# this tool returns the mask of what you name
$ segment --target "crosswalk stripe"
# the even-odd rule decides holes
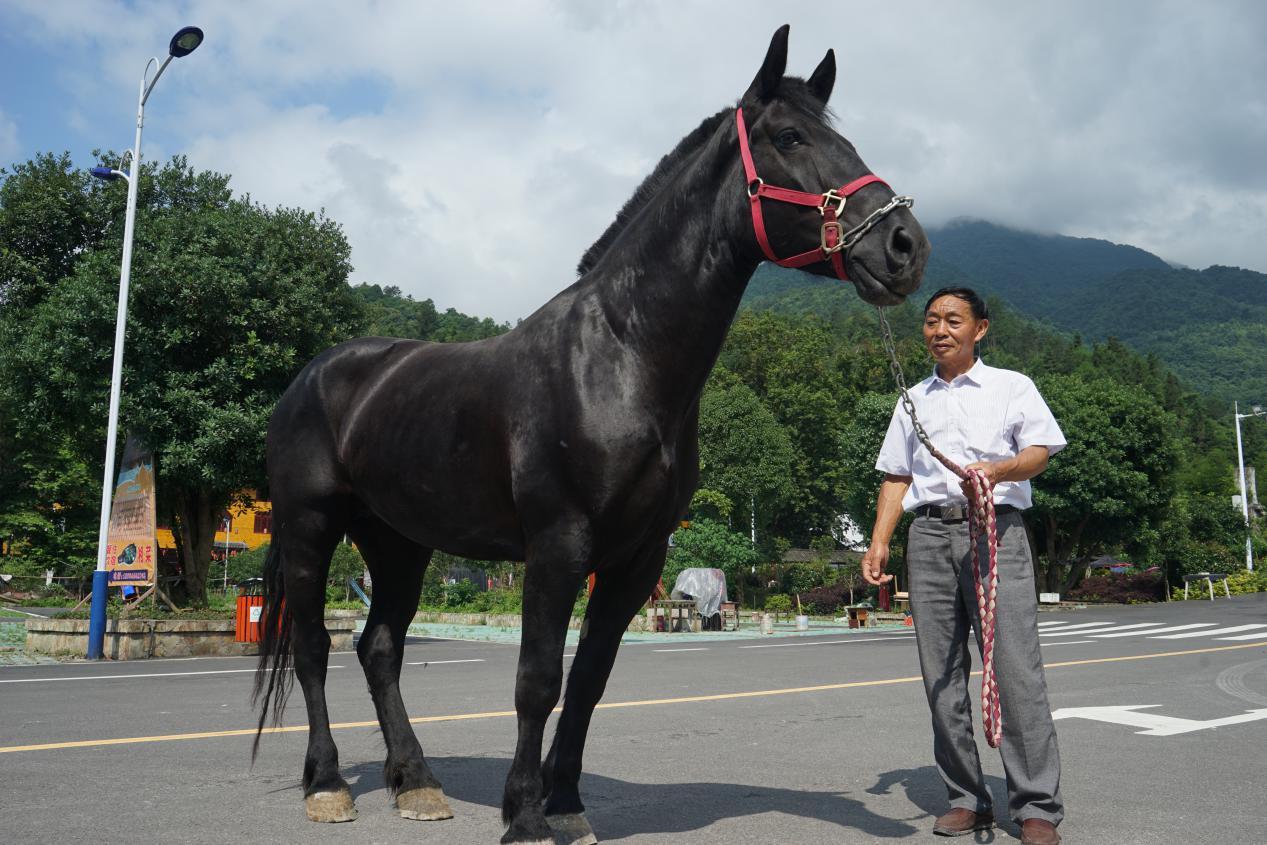
[[[1134,636],[1146,633],[1152,635],[1213,626],[1218,623],[1193,623],[1187,624],[1160,628],[1148,631],[1131,631],[1123,633],[1109,633],[1091,634],[1091,636],[1102,638],[1114,638],[1119,637]]]
[[[1089,636],[1102,635],[1108,635],[1108,632],[1127,631],[1135,634],[1152,633],[1152,631],[1142,631],[1137,629],[1146,628],[1155,628],[1165,623],[1151,622],[1080,630],[1069,633],[1076,635],[1085,635]],[[1041,633],[1040,636],[1047,635],[1061,635],[1064,631],[1054,631]]]
[[[1236,633],[1246,631],[1267,628],[1267,624],[1248,624],[1212,630],[1206,630],[1158,636],[1151,638],[1166,639],[1179,639],[1200,636],[1211,636]]]
[[[1068,620],[1048,620],[1046,621],[1037,622],[1038,627],[1041,628],[1068,625]]]
[[[1062,629],[1038,632],[1040,637],[1057,637],[1085,635],[1100,631],[1117,630],[1117,627],[1110,623],[1106,623],[1090,627],[1075,629]]]
[[[1099,622],[1093,622],[1081,623],[1073,625],[1062,626],[1058,631],[1061,633],[1078,629],[1083,629],[1093,627],[1099,627],[1112,625],[1114,623],[1110,621],[1103,621]]]
[[[1237,641],[1260,639],[1267,638],[1267,632],[1262,631],[1250,634],[1244,634],[1228,637],[1219,637],[1220,640]]]

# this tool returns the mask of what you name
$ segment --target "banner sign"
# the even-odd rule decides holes
[[[106,566],[109,572],[109,584],[149,585],[154,582],[157,557],[155,487],[152,454],[143,450],[135,437],[128,435],[113,501],[107,541]]]

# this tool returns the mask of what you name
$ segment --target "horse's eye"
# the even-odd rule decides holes
[[[788,128],[781,131],[776,138],[776,143],[780,148],[785,149],[793,148],[802,143],[802,138],[797,130]]]

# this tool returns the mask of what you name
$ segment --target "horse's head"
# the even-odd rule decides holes
[[[923,230],[909,208],[910,200],[896,196],[886,184],[871,174],[852,144],[830,126],[825,109],[835,81],[835,54],[830,50],[808,80],[784,76],[789,26],[783,26],[775,33],[762,66],[742,100],[734,121],[742,152],[746,150],[745,172],[749,196],[745,213],[752,217],[752,233],[766,258],[822,275],[849,279],[865,302],[884,305],[895,304],[917,289],[931,248]]]

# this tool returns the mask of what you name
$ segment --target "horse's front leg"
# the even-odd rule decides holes
[[[544,726],[560,695],[562,683],[562,657],[568,622],[582,579],[577,550],[561,543],[546,553],[534,551],[528,557],[524,587],[522,640],[516,681],[515,702],[518,719],[518,738],[514,760],[506,783],[503,802],[503,818],[510,826],[500,842],[539,845],[553,845],[554,839],[542,809],[541,751]]]
[[[543,776],[547,797],[545,807],[548,822],[557,835],[557,841],[575,845],[593,845],[597,840],[585,816],[579,792],[583,753],[592,714],[602,696],[616,657],[621,639],[630,621],[652,593],[664,566],[668,543],[663,543],[634,559],[626,567],[605,569],[598,577],[590,599],[579,645],[568,676],[566,700],[556,730],[554,741],[543,767]]]

